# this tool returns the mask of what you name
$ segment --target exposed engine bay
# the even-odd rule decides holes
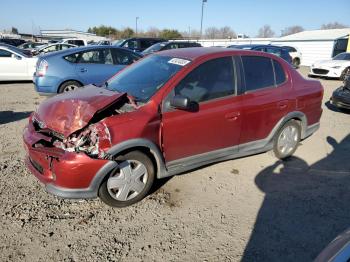
[[[68,152],[82,152],[93,158],[105,159],[107,156],[106,152],[111,146],[111,136],[108,128],[102,120],[109,117],[116,115],[134,111],[138,107],[132,99],[125,94],[116,101],[101,110],[94,113],[88,123],[82,128],[75,131],[66,137],[64,135],[47,127],[45,122],[41,121],[34,115],[32,120],[34,128],[37,132],[47,136],[48,139],[38,141],[33,146],[37,148],[40,147],[53,147],[61,149]],[[75,102],[75,106],[79,106],[79,101]]]

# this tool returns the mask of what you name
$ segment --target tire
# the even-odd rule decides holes
[[[125,207],[133,204],[143,199],[152,187],[155,177],[154,166],[150,158],[140,151],[133,151],[119,157],[115,160],[118,162],[119,166],[104,180],[99,188],[98,196],[106,204],[113,207]]]
[[[342,73],[340,77],[340,80],[344,81],[347,74],[350,74],[350,67],[346,68],[345,68]]]
[[[294,58],[292,62],[294,67],[297,68],[299,68],[300,63],[300,59],[298,58]]]
[[[274,154],[277,158],[282,160],[288,158],[292,155],[293,155],[297,148],[299,144],[301,137],[301,128],[298,122],[294,120],[290,120],[277,132],[274,138],[273,145],[273,150]]]
[[[75,90],[76,89],[82,87],[82,86],[79,82],[75,81],[68,81],[61,84],[61,85],[58,90],[58,93],[61,93]]]

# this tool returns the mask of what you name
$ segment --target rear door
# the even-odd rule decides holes
[[[163,104],[162,125],[163,151],[168,167],[179,161],[185,161],[184,159],[190,157],[196,161],[202,161],[202,157],[207,157],[207,152],[212,157],[217,154],[227,153],[227,151],[219,152],[217,150],[224,149],[228,150],[232,153],[238,150],[235,147],[239,141],[241,125],[241,98],[236,95],[237,83],[237,67],[232,57],[224,57],[210,60],[200,65],[193,70],[179,82],[165,100]],[[199,103],[199,111],[191,112],[172,108],[169,104],[170,99],[176,95],[181,95],[187,97],[191,100]]]
[[[272,130],[288,111],[291,105],[292,97],[288,98],[288,93],[290,90],[290,82],[287,77],[286,73],[278,62],[268,57],[260,56],[242,56],[241,59],[243,68],[245,84],[245,90],[243,90],[242,98],[243,102],[242,117],[242,130],[240,142],[243,151],[246,143],[266,139]]]
[[[110,48],[99,48],[85,51],[80,54],[76,67],[76,71],[83,84],[90,84],[101,85],[111,76],[118,70],[118,66],[114,65],[113,57]]]

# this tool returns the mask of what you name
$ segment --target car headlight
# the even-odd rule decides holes
[[[334,66],[330,68],[337,69],[341,68],[341,66],[340,66]]]

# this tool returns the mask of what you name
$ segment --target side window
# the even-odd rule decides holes
[[[170,44],[168,49],[175,49],[179,48],[178,44],[176,43],[172,43],[174,44]]]
[[[263,47],[258,47],[253,50],[258,51],[265,52],[265,48]]]
[[[11,57],[12,53],[8,51],[4,50],[1,50],[0,48],[0,58],[4,58]]]
[[[281,57],[282,54],[281,49],[275,48],[271,48],[267,47],[266,50],[266,52],[276,55]]]
[[[68,55],[64,57],[64,59],[72,63],[76,63],[79,56],[79,53],[75,53],[75,54]]]
[[[74,39],[73,44],[79,46],[84,46],[84,41],[80,40],[75,40]]]
[[[137,49],[138,43],[137,45],[137,40],[131,40],[127,41],[124,45],[124,47],[132,49]]]
[[[139,59],[139,57],[129,52],[123,50],[113,49],[112,54],[113,52],[114,64],[124,65],[128,65],[131,64]]]
[[[147,48],[153,44],[153,42],[149,40],[140,40],[140,47],[143,49]]]
[[[274,74],[271,59],[266,57],[258,56],[241,56],[244,69],[244,74],[246,86],[246,91],[251,91],[260,89],[268,87],[274,86]]]
[[[50,52],[57,51],[59,47],[59,45],[53,45],[48,47],[47,47],[42,50],[42,52],[46,53]]]
[[[286,81],[286,77],[285,72],[283,68],[280,63],[275,60],[273,60],[273,64],[274,68],[276,81],[276,85],[279,85],[285,82]]]
[[[112,66],[113,62],[113,59],[111,50],[109,48],[107,49],[103,49],[103,50],[104,62],[106,64],[111,64]]]
[[[92,51],[87,51],[82,53],[79,60],[79,63],[87,63],[102,64],[104,63],[103,54],[98,50],[90,50]]]
[[[192,101],[201,102],[226,96],[235,94],[235,76],[233,62],[232,57],[226,57],[222,58],[218,58],[204,63],[199,66],[187,75],[175,88],[175,95],[181,95],[187,97]]]

